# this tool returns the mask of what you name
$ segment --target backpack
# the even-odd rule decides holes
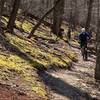
[[[89,39],[90,38],[88,33],[87,32],[83,32],[79,34],[79,40],[82,42],[87,42]]]

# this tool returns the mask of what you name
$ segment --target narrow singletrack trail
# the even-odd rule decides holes
[[[83,61],[80,50],[77,48],[79,46],[74,47],[69,47],[77,53],[78,58],[78,62],[74,63],[73,64],[72,70],[71,71],[69,70],[59,70],[61,69],[54,71],[55,70],[51,70],[40,72],[38,73],[46,86],[47,86],[50,100],[100,100],[100,90],[99,86],[95,81],[93,77],[94,77],[95,60],[97,58],[93,55],[90,55],[89,59],[87,60],[89,61]]]

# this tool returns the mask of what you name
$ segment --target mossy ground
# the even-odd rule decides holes
[[[56,36],[51,33],[49,28],[45,26],[42,24],[38,30],[36,31],[34,36],[32,39],[28,39],[22,36],[21,31],[18,35],[12,35],[8,33],[5,33],[6,37],[1,37],[2,39],[0,42],[1,43],[0,52],[0,76],[1,74],[0,80],[9,81],[13,82],[10,79],[12,78],[11,73],[17,72],[15,73],[21,77],[20,81],[25,83],[25,86],[29,88],[30,90],[35,92],[36,93],[41,97],[45,98],[46,100],[46,91],[44,85],[40,82],[36,81],[38,80],[38,75],[34,75],[38,73],[36,73],[37,68],[41,68],[43,67],[47,69],[52,67],[53,68],[59,67],[62,68],[68,68],[73,60],[75,61],[76,59],[76,54],[69,48],[67,43],[60,39],[58,40],[60,41],[55,41],[56,37]],[[33,26],[31,23],[25,20],[22,25],[22,29],[26,32],[29,33],[31,30]],[[21,23],[20,21],[16,21],[16,23],[17,27],[21,28]],[[6,20],[1,21],[4,22],[5,25],[7,25],[8,19],[5,17],[2,18]],[[14,33],[16,34],[16,32]],[[10,74],[10,78],[9,76]],[[5,78],[6,76],[6,80]]]

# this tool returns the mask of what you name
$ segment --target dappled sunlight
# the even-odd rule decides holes
[[[89,0],[85,4],[84,0],[79,1],[79,0],[47,0],[0,0],[0,59],[0,100],[59,100],[99,100],[100,96],[100,91],[99,93],[100,87],[99,83],[100,77],[100,67],[99,69],[100,62],[99,58],[100,58],[99,52],[100,46],[99,47],[100,42],[99,39],[100,37],[98,33],[100,33],[99,26],[100,28],[99,21],[99,0],[95,1],[96,0]],[[97,16],[92,16],[95,15]]]
[[[76,60],[76,55],[71,50],[68,54],[65,49],[65,53],[63,53],[64,47],[62,50],[60,44],[56,44],[56,48],[57,50],[54,49],[55,45],[54,47],[55,42],[54,42],[56,37],[53,35],[49,38],[47,33],[41,32],[41,34],[40,35],[39,31],[35,31],[37,32],[35,33],[38,39],[38,34],[40,40],[39,40],[34,37],[30,40],[26,38],[20,37],[22,36],[12,35],[8,33],[5,33],[7,38],[4,38],[2,37],[4,44],[3,44],[5,49],[9,52],[7,56],[6,55],[0,55],[0,63],[1,67],[0,68],[5,68],[13,72],[13,71],[20,75],[22,78],[26,83],[27,86],[30,82],[31,83],[30,87],[32,88],[30,90],[35,92],[39,95],[45,98],[46,98],[46,92],[44,87],[39,84],[34,84],[36,83],[36,79],[32,77],[31,73],[33,73],[29,71],[34,70],[35,72],[35,69],[42,69],[43,67],[47,69],[50,68],[55,68],[53,69],[60,68],[68,68],[73,60],[74,57]],[[1,78],[2,80],[5,76],[8,80],[10,73],[6,74],[5,72],[1,72]],[[18,25],[22,24],[18,22],[17,22]],[[31,74],[26,74],[26,73],[30,73]],[[3,53],[5,54],[5,52]],[[71,52],[71,56],[70,54]],[[58,54],[60,55],[57,55]]]
[[[52,74],[44,71],[42,72],[39,71],[37,72],[38,74],[41,78],[46,86],[49,86],[47,87],[51,90],[49,91],[52,91],[52,94],[55,94],[56,92],[56,96],[60,95],[59,97],[60,97],[64,100],[64,99],[68,99],[73,100],[73,99],[78,100],[85,99],[92,100],[92,97],[86,92],[77,87],[74,86],[68,83],[64,80],[63,81],[60,77],[56,77],[52,75],[50,75]],[[58,97],[54,97],[56,98]]]

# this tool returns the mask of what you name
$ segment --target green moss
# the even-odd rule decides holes
[[[2,20],[1,20],[3,24],[4,22],[4,24],[6,27],[9,20],[9,18],[2,16]]]
[[[79,46],[78,40],[75,40],[71,41],[71,44],[75,46]]]
[[[72,52],[68,52],[67,54],[68,56],[71,60],[76,62],[78,60],[77,57],[76,53]]]
[[[24,22],[22,26],[23,29],[27,32],[31,32],[33,25],[27,21],[24,21]]]
[[[33,27],[33,25],[29,22],[25,20],[22,24],[21,22],[16,20],[16,22],[15,22],[17,27],[20,28],[22,28],[24,31],[29,33],[29,31],[30,33]]]
[[[1,17],[7,22],[9,21],[9,18],[4,16]]]
[[[39,96],[45,97],[46,100],[46,94],[47,94],[45,90],[44,92],[44,89],[40,86],[33,85],[32,90],[36,92]]]
[[[32,23],[29,22],[25,20],[23,23],[17,20],[16,19],[15,23],[18,28],[22,28],[24,31],[29,33],[29,31],[30,33],[33,27]],[[9,18],[4,16],[1,17],[3,18],[2,21],[6,26],[9,20]]]
[[[38,30],[36,30],[36,37],[39,37],[44,43],[45,44],[40,43],[42,44],[38,45],[39,43],[34,37],[30,40],[26,38],[22,38],[12,35],[8,33],[6,33],[7,40],[8,40],[11,45],[17,48],[18,48],[19,51],[23,53],[28,57],[30,58],[25,60],[21,55],[18,55],[11,52],[6,56],[0,54],[0,66],[1,68],[5,68],[16,71],[18,74],[22,76],[23,80],[27,82],[32,83],[32,91],[34,91],[39,95],[45,97],[46,97],[46,92],[43,86],[41,86],[38,84],[36,83],[35,85],[35,80],[31,74],[30,71],[31,71],[37,68],[41,68],[43,67],[48,68],[52,66],[53,67],[58,67],[67,68],[69,66],[73,59],[76,59],[76,55],[70,50],[70,52],[68,52],[69,50],[65,49],[65,53],[63,54],[64,49],[58,46],[57,48],[61,49],[59,50],[54,50],[54,46],[49,46],[53,44],[53,43],[47,46],[49,47],[46,47],[45,42],[47,44],[49,44],[49,40],[51,43],[52,39],[54,41],[56,37],[55,35],[50,35],[50,29],[46,27],[43,27],[43,25],[40,26],[44,29],[40,31]],[[33,26],[31,23],[25,20],[23,23],[22,27],[22,29],[26,32],[30,32]],[[22,24],[20,21],[16,21],[16,23],[17,27],[21,28],[21,24]],[[0,73],[2,77],[6,75],[5,73]],[[48,51],[44,50],[45,46],[47,50]],[[9,20],[5,18],[6,22]],[[65,26],[66,25],[62,26],[65,27]],[[57,44],[56,45],[57,47]]]
[[[70,65],[68,64],[72,61],[69,59],[73,59],[75,56],[71,51],[68,55],[68,56],[65,57],[61,56],[61,58],[60,58],[54,54],[52,54],[48,52],[46,52],[41,49],[37,47],[35,47],[30,43],[27,41],[21,39],[15,36],[11,36],[13,37],[10,37],[10,42],[14,45],[18,47],[21,51],[26,53],[32,56],[32,58],[33,56],[35,61],[31,62],[31,64],[32,62],[34,66],[39,66],[38,64],[38,63],[41,64],[40,67],[41,65],[45,66],[54,65],[61,66],[65,66]],[[39,62],[37,63],[35,62]],[[58,53],[59,55],[59,52]]]
[[[21,24],[23,24],[21,22],[16,20],[15,23],[18,28],[21,28]]]
[[[1,55],[0,56],[0,65],[3,66],[4,66],[9,69],[13,69],[17,72],[22,72],[23,74],[23,72],[29,65],[29,64],[19,57],[15,55],[11,55],[10,53],[9,57],[8,57]]]

